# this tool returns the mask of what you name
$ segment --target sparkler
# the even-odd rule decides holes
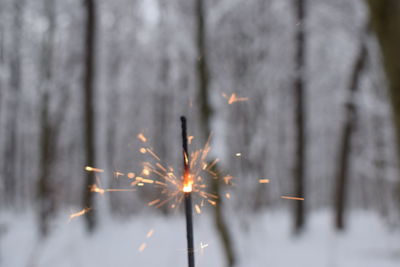
[[[190,173],[189,162],[188,145],[187,130],[186,119],[183,115],[181,118],[182,135],[183,153],[184,174],[183,172],[183,188],[185,203],[186,226],[187,236],[187,242],[188,264],[189,267],[195,267],[194,256],[194,247],[193,236],[192,203],[191,194],[192,190],[193,180]]]

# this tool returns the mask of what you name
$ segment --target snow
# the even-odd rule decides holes
[[[10,267],[36,266],[41,267],[73,267],[87,266],[106,267],[115,266],[122,267],[167,266],[175,267],[186,266],[187,262],[185,251],[185,231],[184,217],[178,214],[167,217],[143,214],[123,219],[102,218],[100,226],[93,235],[88,235],[84,230],[82,216],[69,222],[67,211],[54,222],[52,234],[46,239],[41,241],[37,238],[35,218],[32,214],[17,214],[4,213],[0,214],[0,224],[1,228],[0,265]],[[247,217],[245,221],[233,220],[233,216],[229,216],[229,224],[235,235],[235,248],[239,258],[239,267],[283,266],[350,267],[384,267],[399,266],[400,258],[400,232],[388,228],[377,215],[365,212],[352,212],[348,231],[339,234],[332,230],[332,219],[327,211],[312,214],[308,228],[302,236],[294,237],[291,232],[291,216],[282,212],[270,211]],[[195,228],[196,258],[197,266],[224,266],[221,249],[210,218],[207,214],[195,215]],[[138,248],[145,242],[147,246],[141,253]],[[145,237],[151,228],[155,233],[150,237]],[[200,243],[205,247],[200,249]]]

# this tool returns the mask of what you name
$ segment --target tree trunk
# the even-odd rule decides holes
[[[383,63],[389,85],[389,89],[393,112],[393,116],[397,139],[397,143],[398,159],[400,159],[400,74],[400,17],[400,1],[396,0],[365,0],[369,6],[371,23],[374,30],[379,41],[383,58]],[[399,185],[395,194],[400,196],[400,178],[399,181]]]
[[[196,42],[197,50],[197,65],[196,63],[199,100],[200,106],[200,121],[203,134],[203,140],[205,140],[210,132],[211,126],[211,118],[212,110],[209,101],[209,74],[207,62],[206,43],[205,17],[204,10],[204,0],[196,0],[195,7],[195,13],[197,20]],[[232,244],[232,240],[228,230],[228,228],[223,216],[223,206],[222,197],[220,196],[221,186],[220,179],[213,179],[213,183],[212,187],[215,193],[218,197],[218,203],[214,209],[215,213],[214,215],[216,227],[220,236],[225,253],[227,264],[227,266],[234,266],[235,260]],[[216,170],[217,174],[218,170]]]
[[[295,129],[296,133],[295,148],[294,184],[294,192],[296,196],[303,197],[305,193],[306,156],[306,148],[305,125],[306,121],[305,96],[305,58],[305,10],[306,0],[295,0],[295,6],[297,26],[296,37],[295,66],[294,94],[295,98]],[[305,214],[304,201],[295,201],[294,212],[295,217],[294,226],[294,230],[296,234],[300,233],[303,229],[305,225]]]
[[[10,56],[10,63],[9,61],[10,73],[9,84],[10,92],[8,98],[7,108],[8,114],[6,123],[7,133],[4,158],[5,158],[3,168],[5,196],[5,202],[10,204],[14,202],[16,194],[17,166],[17,140],[19,132],[18,131],[18,120],[21,86],[21,66],[22,68],[21,59],[21,51],[23,31],[23,11],[25,3],[25,0],[17,0],[13,2],[14,10],[12,36],[12,50]]]
[[[353,70],[352,71],[349,87],[348,98],[345,108],[345,118],[342,126],[340,144],[339,142],[338,167],[336,177],[336,188],[334,196],[335,210],[335,226],[337,230],[344,230],[345,226],[344,220],[345,214],[347,195],[347,189],[349,182],[349,167],[351,164],[351,142],[355,124],[357,120],[357,108],[355,98],[355,94],[359,86],[359,81],[366,62],[367,52],[366,41],[363,39],[360,45],[359,52],[356,58]]]
[[[95,166],[95,128],[94,93],[95,71],[95,49],[96,27],[96,23],[95,0],[84,0],[84,3],[86,15],[85,40],[84,47],[85,60],[84,89],[84,118],[83,125],[85,141],[85,155],[86,165],[91,166]],[[85,216],[87,228],[89,231],[93,231],[96,224],[95,215],[93,207],[94,201],[94,197],[88,188],[95,183],[95,177],[93,172],[87,172],[83,196],[83,206],[89,208],[89,207],[93,209]]]
[[[55,24],[55,0],[46,0],[45,3],[46,14],[49,24],[49,29],[43,44],[43,51],[41,60],[42,72],[42,98],[40,118],[41,122],[40,147],[40,161],[39,176],[37,188],[39,215],[39,229],[42,236],[47,236],[49,229],[49,220],[55,210],[55,202],[53,196],[53,186],[51,185],[50,176],[51,167],[54,156],[55,145],[54,140],[54,134],[49,112],[50,91],[53,87],[51,86],[53,74],[53,56]]]

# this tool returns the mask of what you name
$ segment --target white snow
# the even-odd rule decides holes
[[[70,267],[92,266],[101,267],[108,267],[112,266],[125,267],[165,266],[178,267],[187,265],[185,250],[186,243],[184,217],[178,214],[167,217],[144,214],[122,219],[102,218],[101,225],[93,235],[88,235],[84,230],[82,216],[68,223],[68,212],[59,217],[54,225],[52,234],[43,241],[38,241],[36,230],[35,219],[31,214],[17,215],[3,212],[0,216],[1,234],[0,265],[7,267]],[[332,230],[332,221],[328,212],[319,212],[312,215],[306,232],[300,237],[293,237],[291,230],[291,218],[287,213],[270,211],[248,217],[248,227],[244,227],[233,215],[228,218],[231,229],[235,234],[235,248],[240,260],[238,266],[243,267],[281,266],[332,267],[384,267],[399,266],[400,258],[400,232],[388,229],[377,215],[365,212],[353,212],[350,218],[349,231],[339,234]],[[195,228],[196,258],[197,266],[224,266],[218,239],[209,216],[202,214],[195,216]],[[143,252],[139,252],[139,247],[144,241],[147,245]],[[150,237],[145,237],[151,228],[155,233]],[[200,243],[207,247],[200,249]]]

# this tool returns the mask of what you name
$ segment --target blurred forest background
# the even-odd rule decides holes
[[[400,177],[398,167],[398,146],[396,132],[400,138],[400,2],[396,0],[147,0],[35,0],[0,0],[0,214],[31,212],[36,217],[38,234],[44,237],[52,234],[52,221],[70,209],[93,208],[84,218],[88,231],[94,233],[104,213],[121,218],[159,212],[159,216],[168,216],[168,209],[150,210],[146,204],[154,198],[154,191],[145,189],[139,192],[107,195],[99,199],[88,191],[88,186],[96,182],[94,174],[85,172],[85,166],[93,166],[107,170],[100,178],[104,186],[116,188],[126,186],[122,180],[114,179],[112,173],[140,170],[143,158],[138,151],[140,145],[136,136],[143,132],[162,159],[177,166],[181,163],[180,115],[187,115],[189,123],[189,132],[200,147],[212,132],[212,155],[221,159],[218,167],[236,178],[231,200],[210,209],[229,267],[237,262],[230,226],[235,219],[245,228],[252,224],[255,214],[268,210],[284,210],[290,213],[291,231],[300,236],[307,225],[310,214],[323,210],[331,214],[330,226],[339,230],[346,230],[347,215],[354,211],[367,210],[379,216],[388,228],[400,228]],[[249,99],[229,104],[228,99],[232,94]],[[305,197],[304,201],[281,200],[282,195]],[[213,190],[222,196],[226,187],[216,183]],[[270,184],[261,185],[257,182],[262,178],[270,179]],[[0,235],[8,234],[5,222]]]

